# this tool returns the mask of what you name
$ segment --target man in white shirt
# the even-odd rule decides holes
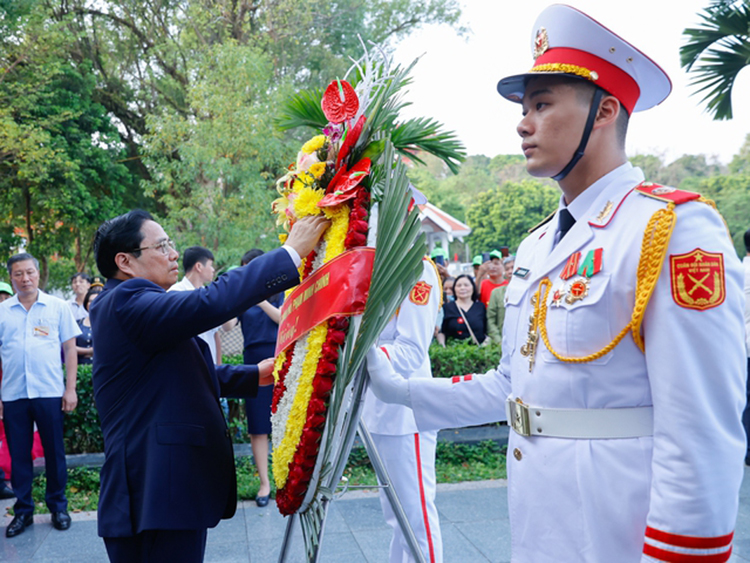
[[[199,246],[193,246],[186,249],[183,254],[183,267],[185,274],[182,280],[171,287],[168,291],[187,291],[199,288],[212,282],[215,274],[214,261],[214,256],[209,249]],[[221,344],[218,331],[220,327],[216,327],[198,335],[208,344],[215,364],[221,365]]]
[[[65,490],[67,479],[67,472],[63,439],[63,413],[73,411],[77,405],[76,385],[77,361],[75,338],[81,332],[67,303],[38,289],[39,273],[37,260],[28,253],[11,256],[7,266],[16,295],[0,303],[0,356],[2,360],[3,376],[1,391],[0,418],[3,418],[11,459],[11,481],[17,500],[14,506],[15,517],[6,529],[6,537],[12,537],[20,534],[33,523],[34,505],[31,494],[33,471],[31,454],[35,422],[45,451],[45,469],[47,484],[45,500],[50,511],[53,526],[59,530],[67,530],[70,526]],[[64,382],[60,358],[60,345],[64,350],[66,378]]]

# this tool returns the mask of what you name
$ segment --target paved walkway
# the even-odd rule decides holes
[[[509,526],[507,513],[505,481],[485,481],[439,486],[437,499],[444,545],[444,559],[446,563],[510,562]],[[322,545],[322,561],[327,562],[347,563],[360,562],[387,562],[391,530],[385,525],[376,492],[350,492],[332,504]],[[61,563],[90,563],[107,561],[103,542],[97,537],[95,513],[72,514],[73,523],[69,531],[60,532],[52,528],[48,515],[37,515],[33,526],[20,536],[10,539],[0,536],[0,561],[7,563],[32,562]],[[253,502],[242,502],[234,518],[222,521],[217,528],[209,530],[206,557],[206,563],[268,563],[277,561],[286,522],[279,514],[273,502],[266,508],[257,508]],[[734,554],[730,561],[736,563],[750,561],[750,467],[746,469],[741,495],[741,506],[735,534]],[[301,537],[297,532],[289,561],[295,563],[304,561]],[[13,501],[0,501],[0,510],[4,510]],[[0,525],[6,526],[10,518],[0,518]]]

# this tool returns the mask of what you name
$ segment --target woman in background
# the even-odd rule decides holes
[[[76,337],[76,349],[78,357],[78,364],[83,365],[92,364],[93,360],[93,346],[91,325],[88,313],[91,303],[103,289],[102,284],[94,285],[92,284],[83,299],[83,307],[87,315],[76,322],[81,330],[81,334]]]
[[[243,363],[248,364],[258,364],[264,359],[274,357],[280,314],[279,310],[283,302],[283,292],[250,308],[239,317],[243,336]],[[244,399],[249,433],[251,440],[251,445],[260,480],[260,488],[256,498],[256,504],[260,507],[267,506],[270,496],[270,483],[268,474],[269,436],[271,429],[271,405],[273,393],[273,386],[259,387],[257,396]],[[254,259],[263,254],[262,250],[254,249],[249,251],[242,257],[241,263],[243,267]]]
[[[438,336],[438,341],[444,346],[447,338],[451,338],[459,340],[472,339],[476,345],[482,345],[486,339],[486,308],[479,298],[474,282],[469,275],[461,274],[455,280],[453,290],[455,301],[445,303],[443,308],[444,314],[442,329]]]

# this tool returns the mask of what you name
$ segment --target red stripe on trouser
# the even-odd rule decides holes
[[[727,551],[719,553],[703,555],[679,553],[658,548],[645,543],[643,553],[648,556],[663,562],[672,563],[723,563],[729,560],[732,552],[731,546]]]
[[[647,527],[645,536],[663,543],[680,547],[700,549],[705,549],[726,547],[732,542],[733,536],[733,532],[723,536],[709,537],[688,536],[668,533],[651,527]]]
[[[429,550],[430,556],[430,561],[434,563],[435,561],[434,549],[432,536],[430,528],[429,517],[427,512],[425,492],[423,482],[421,463],[421,458],[419,434],[414,433],[415,443],[416,462],[418,474],[418,478],[420,497]]]

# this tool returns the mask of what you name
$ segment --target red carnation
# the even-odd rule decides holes
[[[347,317],[334,317],[329,320],[329,327],[335,330],[340,331],[346,331],[349,326],[349,321]]]
[[[274,414],[277,412],[278,404],[286,390],[284,383],[280,381],[275,385],[273,393],[271,410]]]
[[[346,248],[351,248],[365,245],[367,241],[367,237],[361,233],[355,232],[349,232],[345,239],[345,244]]]
[[[354,231],[361,233],[367,233],[369,226],[367,222],[365,221],[355,219],[350,221],[349,230]]]
[[[355,206],[352,210],[350,214],[350,220],[366,220],[368,214],[367,210],[360,206]]]
[[[330,362],[320,360],[316,370],[316,375],[326,376],[330,376],[336,372],[336,365]]]
[[[329,331],[328,338],[330,342],[335,343],[340,345],[343,344],[346,338],[346,333],[341,330],[334,330]]]
[[[322,346],[322,355],[327,361],[334,362],[338,359],[339,355],[338,347],[327,342]]]
[[[292,481],[292,485],[305,483],[309,481],[311,477],[305,470],[298,466],[294,466],[290,471],[288,478],[288,481]]]
[[[302,458],[312,458],[313,462],[316,460],[319,448],[319,444],[318,440],[320,435],[318,433],[318,438],[312,441],[305,442],[303,438],[301,441],[298,450]]]
[[[311,428],[317,428],[323,424],[324,424],[326,419],[324,415],[318,414],[309,415],[305,424]]]
[[[308,412],[312,412],[316,414],[320,413],[324,413],[326,410],[325,402],[318,398],[312,398],[308,405]]]
[[[328,378],[319,377],[314,380],[313,385],[314,392],[319,396],[329,393],[333,385],[333,381]]]
[[[332,123],[337,124],[353,118],[356,114],[359,108],[359,101],[354,89],[347,81],[335,80],[329,84],[324,93],[321,103],[321,107],[327,119]]]

